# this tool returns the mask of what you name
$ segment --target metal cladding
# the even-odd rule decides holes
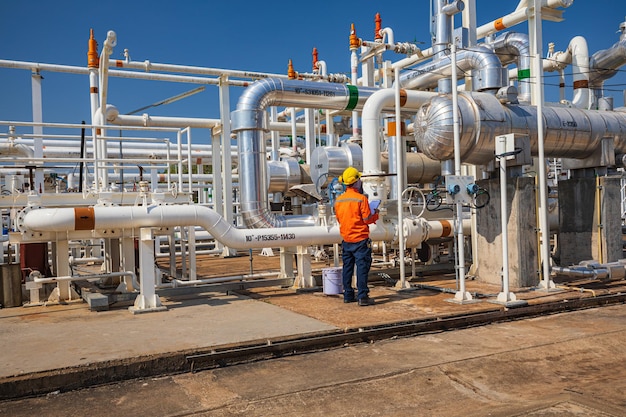
[[[352,110],[356,108],[362,108],[366,100],[376,89],[339,84],[311,82],[270,78],[258,81],[244,91],[238,102],[236,110],[232,112],[232,131],[238,135],[240,181],[240,204],[242,217],[246,225],[251,228],[295,226],[311,226],[315,224],[315,219],[309,216],[282,216],[273,214],[269,211],[266,154],[264,132],[267,128],[265,109],[269,106],[294,106],[308,108],[322,108],[336,110]]]
[[[520,105],[502,105],[495,96],[487,93],[459,93],[458,105],[460,129],[461,156],[464,162],[479,165],[487,164],[494,159],[495,137],[510,133],[517,133],[530,136],[531,154],[537,155],[537,110],[536,106]],[[557,157],[583,159],[590,156],[600,147],[601,139],[612,138],[615,151],[621,153],[626,152],[626,114],[618,112],[611,112],[562,107],[543,107],[545,155],[549,157]],[[433,159],[448,160],[453,158],[454,152],[452,101],[449,96],[439,96],[434,98],[416,113],[415,130],[416,141],[424,154]]]
[[[501,54],[508,54],[513,59],[517,61],[518,75],[518,92],[519,90],[518,100],[522,102],[529,102],[531,98],[531,86],[529,81],[530,77],[530,57],[529,38],[527,34],[512,32],[499,35],[491,45],[504,63],[507,59]]]
[[[313,182],[316,186],[320,187],[330,183],[333,177],[339,176],[347,166],[352,166],[361,172],[363,169],[363,158],[362,149],[359,145],[352,143],[347,143],[340,147],[318,147],[314,149],[311,155],[310,168],[310,175]]]
[[[466,71],[472,71],[472,74],[477,83],[475,87],[476,90],[486,90],[497,89],[507,84],[508,77],[506,69],[502,67],[500,60],[493,50],[486,46],[479,45],[467,50],[462,50],[457,53],[457,65],[459,77]],[[452,72],[451,63],[451,59],[449,55],[445,55],[435,62],[429,62],[405,71],[400,77],[399,81],[402,88],[410,89],[419,88],[431,88],[435,87],[440,79],[449,78]]]

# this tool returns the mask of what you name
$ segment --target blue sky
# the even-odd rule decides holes
[[[317,47],[320,59],[326,61],[329,73],[350,73],[349,31],[351,23],[355,24],[357,35],[366,40],[374,40],[374,14],[381,13],[382,26],[393,28],[396,42],[423,42],[420,47],[430,47],[429,1],[423,0],[407,2],[324,2],[310,3],[185,0],[156,2],[143,0],[90,2],[73,0],[41,1],[0,0],[0,59],[86,66],[89,31],[92,27],[101,48],[108,30],[117,32],[117,44],[112,58],[123,59],[123,49],[128,49],[132,60],[285,74],[290,58],[298,72],[311,72],[312,48]],[[573,36],[586,37],[590,54],[609,47],[619,40],[618,28],[626,15],[626,4],[613,0],[575,0],[573,5],[564,11],[565,22],[543,22],[544,56],[549,42],[554,42],[557,50],[565,50]],[[82,120],[89,122],[88,80],[86,76],[45,72],[43,78],[44,121],[78,123]],[[197,85],[111,78],[108,101],[124,113],[192,89]],[[0,120],[31,120],[30,75],[28,71],[0,68]],[[172,104],[149,110],[152,115],[218,118],[218,87],[208,86],[204,92]],[[518,0],[477,0],[477,22],[479,26],[515,10]],[[624,105],[622,91],[626,86],[626,66],[618,74],[606,82],[605,87],[614,97],[616,107]],[[548,73],[546,80],[546,101],[558,100],[557,73]],[[235,106],[240,89],[232,87],[231,107]],[[528,32],[526,23],[511,27],[510,31]],[[387,51],[385,59],[394,61],[403,57]],[[571,98],[571,74],[566,80],[568,87],[567,98]]]

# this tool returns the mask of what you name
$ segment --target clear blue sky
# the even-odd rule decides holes
[[[424,42],[423,48],[430,47],[429,0],[405,2],[324,2],[310,3],[185,0],[159,2],[140,0],[111,0],[94,2],[73,0],[43,1],[0,0],[0,59],[86,66],[89,31],[92,27],[101,49],[108,30],[115,30],[118,39],[113,58],[123,59],[123,49],[128,49],[132,60],[286,74],[289,58],[299,72],[311,72],[312,48],[317,47],[320,59],[326,61],[329,73],[350,73],[349,31],[351,22],[355,24],[358,37],[373,41],[375,13],[381,13],[383,27],[393,28],[396,42]],[[565,22],[543,22],[544,56],[549,42],[554,42],[557,50],[565,50],[573,36],[583,36],[587,40],[590,54],[609,47],[619,40],[617,29],[626,16],[626,3],[613,0],[575,0],[573,5],[564,11]],[[84,76],[44,72],[43,76],[44,120],[50,122],[89,122],[88,78]],[[146,81],[111,78],[108,102],[116,105],[122,114],[194,88],[193,84],[169,84]],[[0,68],[0,120],[31,120],[30,75],[28,71]],[[206,91],[173,104],[149,110],[152,115],[218,118],[218,87],[208,86]],[[479,26],[513,11],[518,0],[477,0],[477,22]],[[605,88],[612,91],[616,107],[623,105],[622,89],[626,88],[626,66],[605,84]],[[546,101],[558,100],[558,75],[549,72],[546,81]],[[511,27],[511,31],[527,32],[527,23]],[[402,57],[387,51],[384,58],[393,61]],[[235,106],[238,89],[232,88],[231,108]],[[571,98],[571,74],[566,80],[568,87],[567,98]]]

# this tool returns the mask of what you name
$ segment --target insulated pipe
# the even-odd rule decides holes
[[[412,153],[405,153],[407,178],[406,179],[406,184],[427,183],[431,183],[441,172],[441,165],[440,161],[427,158],[423,153]],[[390,155],[384,151],[381,156],[381,167],[384,172],[388,172],[390,163]],[[391,159],[396,156],[391,155]]]
[[[201,226],[217,240],[226,246],[240,249],[297,246],[309,246],[313,244],[332,244],[342,242],[338,226],[289,227],[281,228],[249,229],[239,229],[225,220],[215,211],[206,207],[197,205],[153,205],[149,206],[99,206],[91,207],[39,209],[21,213],[18,222],[21,231],[62,232],[84,230],[136,229],[150,227]],[[451,227],[444,221],[427,221],[423,219],[408,219],[403,223],[408,236],[406,245],[417,245],[424,239],[449,236]],[[391,223],[380,222],[370,226],[372,240],[391,241],[395,238],[395,228]]]
[[[375,91],[368,99],[363,107],[361,120],[363,128],[362,136],[363,156],[363,172],[365,176],[363,179],[364,192],[369,195],[376,195],[380,186],[380,182],[385,180],[383,177],[376,177],[376,175],[381,173],[381,153],[379,136],[380,118],[381,111],[386,108],[393,108],[395,101],[395,93],[393,88]],[[438,94],[434,92],[410,91],[400,89],[400,105],[402,108],[417,109]],[[370,178],[366,175],[372,175]]]
[[[19,157],[30,158],[34,157],[34,150],[30,147],[23,144],[17,144],[12,142],[6,143],[0,143],[0,157]]]
[[[496,54],[513,54],[517,59],[517,70],[518,90],[519,91],[518,98],[519,102],[529,103],[531,98],[530,94],[531,86],[529,81],[530,77],[530,58],[529,39],[527,34],[517,33],[506,33],[497,37],[490,45],[493,47]]]
[[[483,165],[493,159],[494,137],[511,133],[529,135],[532,153],[536,156],[538,149],[537,106],[511,105],[503,106],[493,94],[470,92],[459,94],[458,106],[461,126],[461,149],[463,161],[470,164]],[[598,148],[603,138],[612,138],[615,152],[626,153],[626,114],[618,112],[587,110],[561,107],[543,107],[543,117],[545,129],[545,155],[549,157],[558,157],[582,159],[592,155]],[[448,160],[452,158],[454,153],[453,139],[452,100],[446,96],[437,96],[419,110],[416,116],[415,127],[416,142],[424,154],[431,159]]]
[[[294,226],[312,226],[316,221],[309,217],[294,217],[278,216],[271,213],[268,209],[265,140],[264,133],[267,129],[265,109],[270,106],[300,107],[307,108],[322,108],[334,110],[352,110],[363,107],[365,101],[376,89],[356,86],[294,80],[272,79],[265,79],[256,82],[241,94],[236,110],[231,113],[232,129],[237,135],[239,154],[241,215],[247,226],[252,228]]]
[[[528,20],[528,7],[520,7],[519,4],[515,11],[509,14],[485,24],[476,29],[476,40],[479,40],[489,35],[505,29]],[[433,54],[433,47],[421,51],[411,56],[395,62],[392,65],[393,68],[406,68],[432,56]],[[566,8],[573,4],[573,0],[542,0],[542,7],[554,9],[561,7]],[[520,5],[527,1],[523,0]]]
[[[470,49],[461,51],[457,55],[457,68],[459,75],[471,69],[474,81],[474,89],[478,91],[484,90],[497,89],[507,84],[507,72],[503,68],[500,60],[493,50],[484,45],[477,45]],[[449,56],[444,55],[438,61],[426,63],[414,68],[409,69],[402,74],[399,81],[402,88],[408,89],[425,88],[434,88],[440,79],[451,77],[451,61]]]
[[[606,279],[609,275],[609,271],[603,268],[597,269],[594,268],[592,269],[584,267],[579,268],[573,267],[571,268],[555,266],[552,266],[551,269],[554,274],[559,275],[563,275],[569,277],[597,279]]]
[[[617,73],[617,69],[626,64],[626,37],[623,32],[620,40],[611,47],[611,48],[599,51],[593,54],[589,62],[590,72],[589,80],[591,89],[594,90],[594,105],[597,104],[598,99],[602,97],[602,87],[605,80],[611,78]]]

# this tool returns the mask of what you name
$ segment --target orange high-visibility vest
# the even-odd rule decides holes
[[[340,233],[344,241],[353,243],[361,241],[369,237],[369,229],[368,225],[376,222],[379,217],[377,213],[372,213],[366,196],[358,192],[353,187],[348,187],[345,192],[338,197],[334,206],[336,217],[340,225]]]

